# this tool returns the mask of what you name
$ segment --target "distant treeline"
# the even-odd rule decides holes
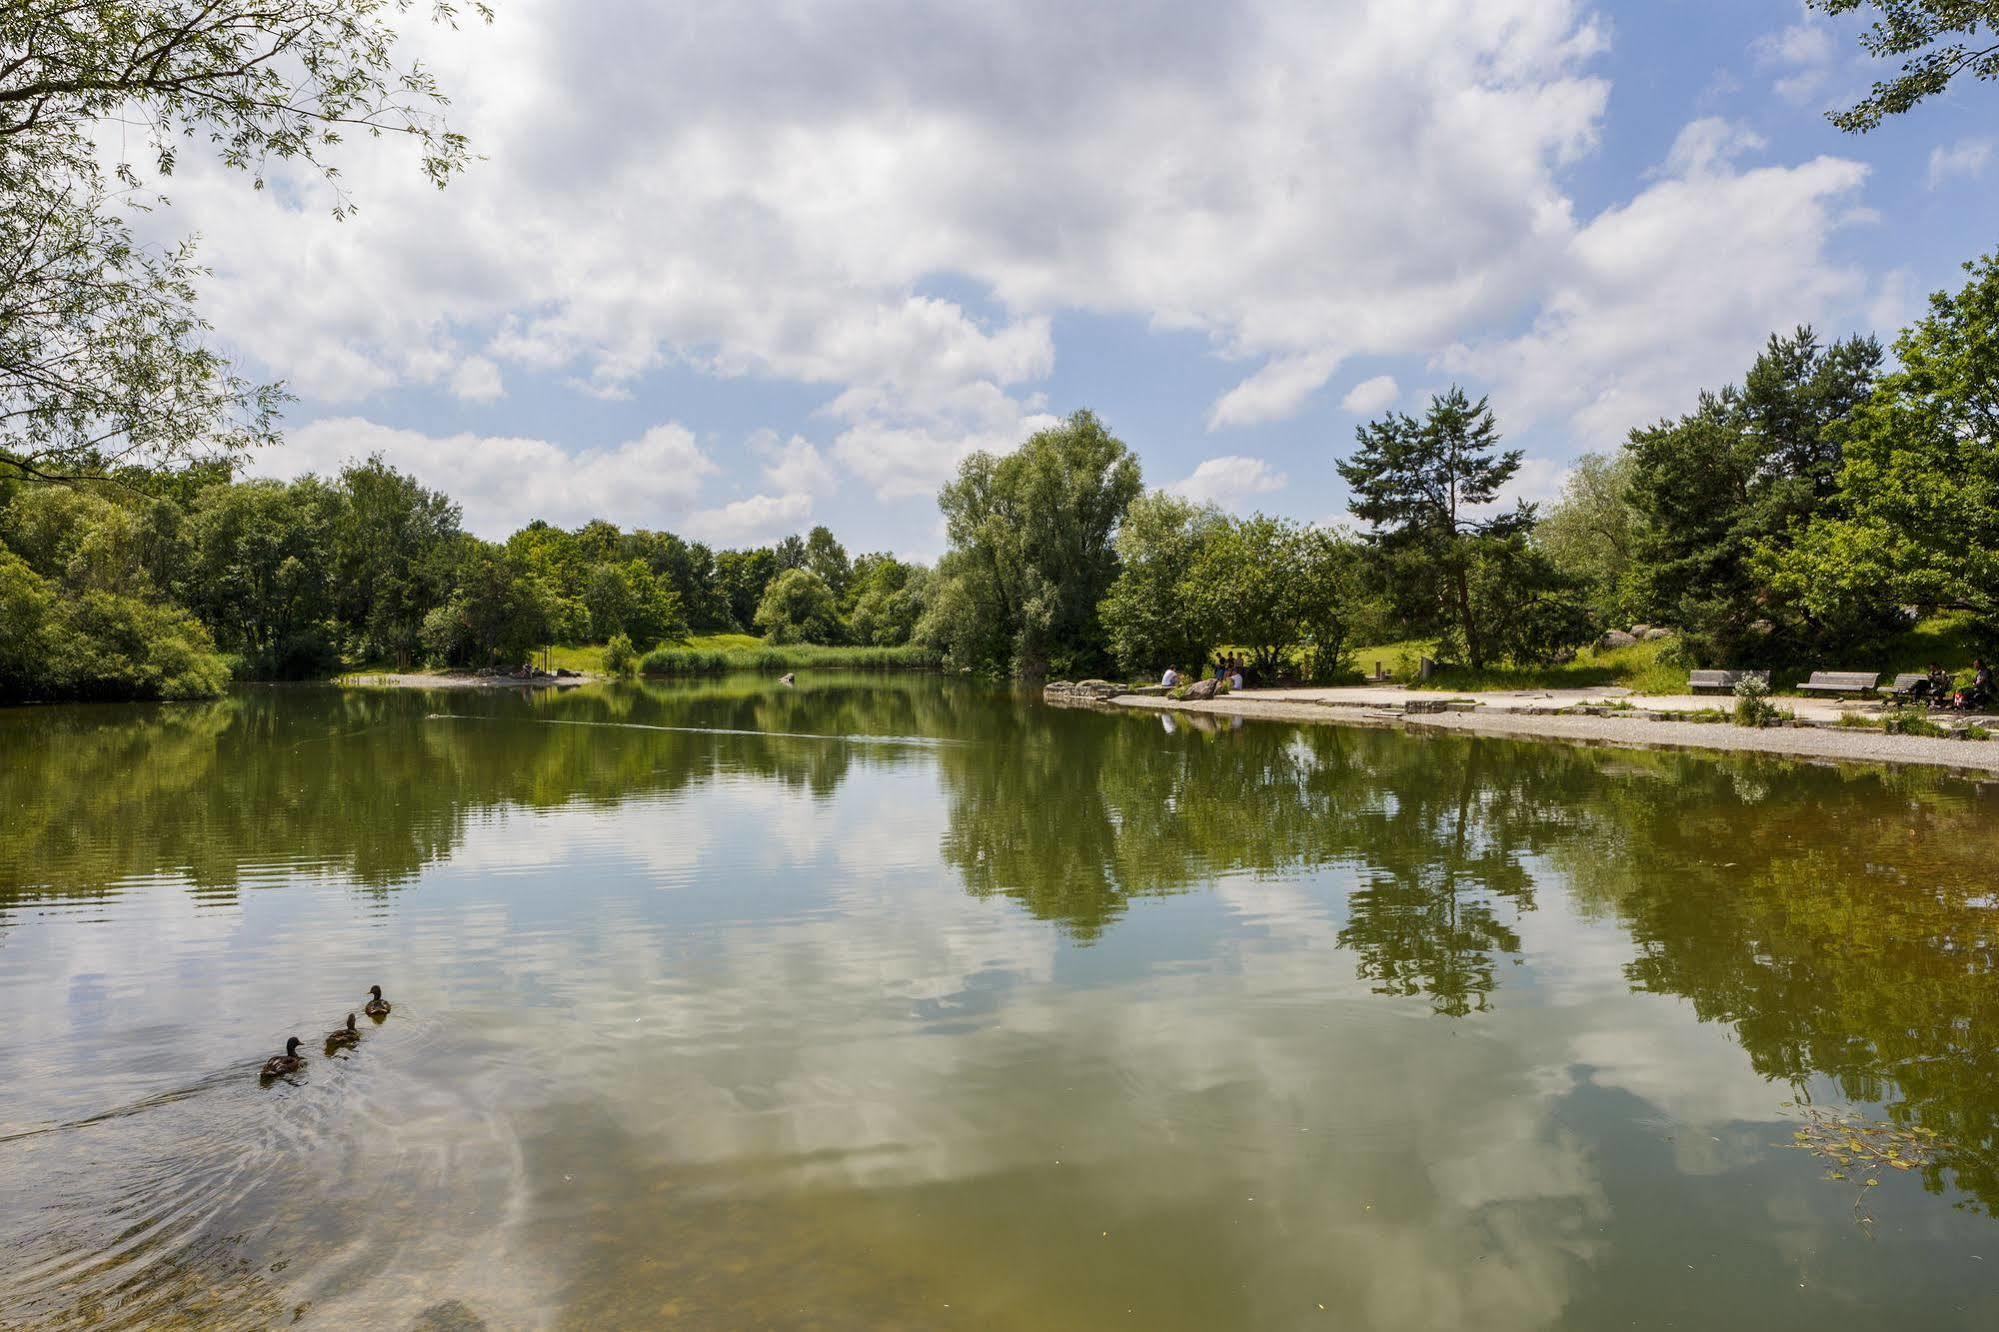
[[[881,553],[853,558],[823,526],[768,547],[717,552],[664,531],[628,531],[597,521],[571,531],[536,521],[497,544],[464,533],[457,504],[376,459],[348,466],[332,478],[241,481],[219,465],[168,473],[137,472],[79,486],[0,481],[0,699],[190,697],[217,694],[231,678],[313,678],[353,663],[513,665],[548,643],[628,640],[638,654],[699,632],[761,631],[770,643],[850,644],[887,650],[906,646],[922,607],[929,572]]]

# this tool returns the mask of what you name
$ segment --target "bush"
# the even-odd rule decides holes
[[[639,658],[630,637],[620,632],[611,637],[604,650],[603,661],[604,668],[611,674],[628,677],[637,673]]]
[[[1735,687],[1734,723],[1740,726],[1760,728],[1775,724],[1781,718],[1777,708],[1768,701],[1770,686],[1757,676],[1744,676]]]

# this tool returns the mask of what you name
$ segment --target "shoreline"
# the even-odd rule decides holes
[[[1175,700],[1161,696],[1121,694],[1092,703],[1056,703],[1060,706],[1092,706],[1135,712],[1181,712],[1259,720],[1480,735],[1601,747],[1760,754],[1838,763],[1919,765],[1946,769],[1976,779],[1999,777],[1999,742],[1888,734],[1877,730],[1806,727],[1747,728],[1725,723],[1642,719],[1611,714],[1587,715],[1494,711],[1438,711],[1414,713],[1395,709],[1342,706],[1241,695],[1206,701]]]
[[[569,676],[527,678],[505,675],[482,675],[472,672],[427,673],[382,671],[341,674],[329,682],[340,688],[429,689],[452,690],[522,688],[564,688],[596,683],[600,677],[581,673]]]

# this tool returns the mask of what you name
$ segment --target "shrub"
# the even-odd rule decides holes
[[[636,674],[639,662],[638,655],[630,637],[622,632],[610,637],[603,654],[603,665],[610,674],[627,677]]]
[[[1734,723],[1740,726],[1758,728],[1771,726],[1781,719],[1778,709],[1768,701],[1769,685],[1757,676],[1749,675],[1742,678],[1735,687]]]
[[[1922,711],[1914,709],[1898,709],[1883,719],[1882,728],[1888,734],[1937,737],[1947,734],[1945,729],[1929,719]]]

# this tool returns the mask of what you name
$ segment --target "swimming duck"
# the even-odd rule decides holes
[[[288,1039],[284,1055],[273,1055],[262,1067],[260,1077],[268,1080],[287,1076],[303,1071],[306,1065],[306,1059],[297,1053],[302,1040],[295,1036]]]
[[[370,988],[371,999],[364,1007],[363,1011],[372,1018],[379,1019],[384,1018],[390,1014],[391,1006],[382,996],[382,991],[380,985],[375,985]]]
[[[356,1026],[356,1014],[350,1013],[347,1017],[346,1026],[335,1030],[327,1035],[325,1043],[329,1053],[335,1049],[354,1046],[359,1043],[360,1035]]]

